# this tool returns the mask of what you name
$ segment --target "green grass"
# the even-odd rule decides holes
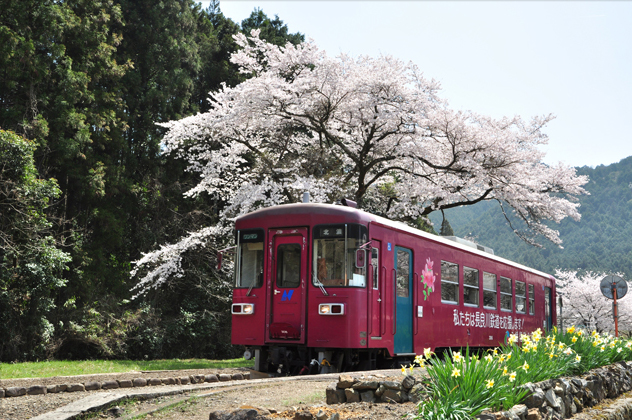
[[[198,369],[253,367],[253,362],[241,358],[226,360],[191,359],[183,359],[150,360],[144,361],[120,360],[63,361],[55,361],[12,363],[0,363],[0,379],[28,378],[62,376],[109,373],[117,373],[135,371]]]

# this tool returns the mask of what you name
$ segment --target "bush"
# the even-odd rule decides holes
[[[632,360],[632,341],[618,339],[607,334],[601,335],[596,332],[590,334],[571,326],[565,335],[555,329],[544,337],[540,329],[531,334],[510,336],[506,345],[490,351],[482,358],[477,355],[470,355],[469,349],[465,349],[465,354],[451,351],[443,360],[433,356],[429,348],[424,352],[424,356],[417,356],[416,363],[427,367],[428,379],[426,384],[427,394],[418,407],[418,419],[432,420],[437,419],[463,420],[472,418],[486,409],[497,410],[506,410],[521,402],[529,391],[521,385],[571,374],[581,374],[591,369],[624,360]]]

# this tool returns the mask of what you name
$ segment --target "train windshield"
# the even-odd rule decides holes
[[[263,230],[259,229],[255,230],[239,231],[237,239],[237,253],[235,261],[235,288],[243,288],[260,287],[263,283],[264,240],[264,234]]]
[[[355,254],[356,250],[367,243],[367,227],[360,225],[352,224],[340,225],[319,225],[314,228],[313,260],[313,285],[321,287],[366,287],[366,262],[363,267],[358,267]]]

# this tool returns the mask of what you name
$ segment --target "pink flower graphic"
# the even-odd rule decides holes
[[[423,281],[426,286],[430,289],[433,289],[434,285],[435,277],[433,271],[433,266],[434,262],[429,258],[427,258],[425,267],[423,271],[422,270]]]

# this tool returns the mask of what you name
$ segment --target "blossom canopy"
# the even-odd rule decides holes
[[[208,112],[163,124],[168,130],[163,140],[163,152],[174,154],[188,162],[188,170],[200,173],[199,182],[186,193],[191,197],[204,193],[223,204],[219,220],[227,226],[238,216],[263,207],[300,201],[303,192],[308,191],[316,202],[333,202],[342,197],[353,198],[364,210],[406,222],[412,222],[434,211],[491,200],[498,201],[508,220],[522,220],[522,228],[513,230],[528,242],[536,244],[539,236],[561,244],[558,232],[548,226],[547,221],[559,222],[566,217],[580,218],[576,196],[584,193],[585,177],[576,175],[574,168],[563,165],[548,166],[541,162],[544,155],[538,148],[548,141],[542,129],[554,117],[547,115],[526,121],[519,117],[496,119],[475,113],[454,110],[439,95],[440,83],[425,78],[416,66],[388,56],[355,58],[342,54],[334,58],[319,50],[313,41],[279,47],[260,39],[258,30],[253,30],[250,37],[240,34],[234,36],[240,48],[230,59],[248,79],[233,87],[225,86],[211,94],[212,109]],[[142,259],[139,264],[160,264],[160,250]],[[162,268],[160,273],[170,273],[174,270]],[[169,261],[176,261],[166,248]]]

